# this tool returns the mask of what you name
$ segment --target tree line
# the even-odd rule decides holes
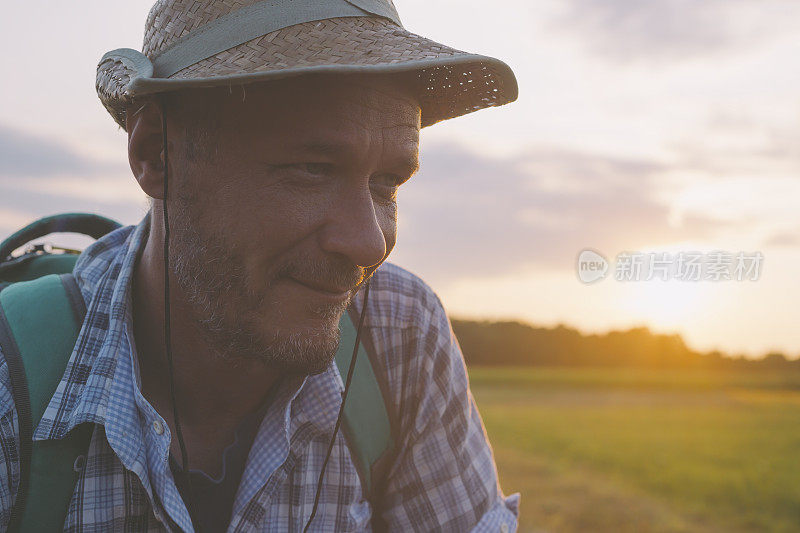
[[[750,368],[800,370],[800,359],[789,360],[783,353],[772,352],[759,359],[752,359],[739,355],[724,354],[718,351],[698,352],[689,348],[678,334],[657,334],[644,327],[637,327],[622,331],[612,331],[601,334],[584,334],[573,328],[562,325],[550,328],[540,327],[516,321],[483,321],[452,319],[452,326],[463,352],[467,364],[486,366],[558,366],[694,368],[752,369]]]

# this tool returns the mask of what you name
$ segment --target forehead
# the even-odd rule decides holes
[[[307,141],[309,137],[336,137],[342,140],[356,142],[378,136],[389,142],[417,143],[420,126],[420,107],[405,87],[390,79],[359,77],[341,78],[317,76],[286,80],[265,84],[226,88],[202,95],[195,105],[211,105],[215,118],[215,125],[229,135],[265,138],[283,144],[298,140]]]

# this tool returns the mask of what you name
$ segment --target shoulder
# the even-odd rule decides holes
[[[489,515],[491,508],[506,509],[506,503],[500,504],[497,477],[490,448],[469,387],[469,382],[463,356],[440,298],[421,278],[389,262],[376,271],[371,285],[366,318],[368,338],[374,343],[371,358],[379,380],[385,380],[388,386],[383,388],[395,441],[390,464],[386,469],[383,494],[379,495],[381,515],[391,530],[407,530],[411,528],[434,530],[451,527],[461,530],[485,530],[488,523],[515,522],[507,510]],[[421,505],[442,510],[438,513],[420,516],[417,512]],[[441,505],[442,501],[459,502],[459,505]]]
[[[460,377],[450,383],[466,384],[463,358],[446,312],[439,297],[432,288],[418,276],[392,263],[385,263],[373,274],[365,319],[366,346],[372,353],[371,358],[378,378],[386,383],[390,396],[389,402],[398,409],[402,406],[424,403],[435,393],[436,387],[429,378],[436,373],[443,375],[454,373]],[[413,421],[404,420],[400,423],[405,426]],[[394,413],[399,420],[405,418],[399,413]]]

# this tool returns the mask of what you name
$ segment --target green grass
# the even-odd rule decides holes
[[[505,493],[522,492],[521,531],[800,531],[800,376],[789,374],[745,374],[740,372],[585,369],[518,369],[474,368],[470,370],[472,388],[493,446]]]

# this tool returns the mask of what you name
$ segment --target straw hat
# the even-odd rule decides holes
[[[517,99],[517,86],[513,71],[504,63],[494,58],[462,52],[404,30],[392,0],[157,0],[147,18],[142,52],[130,49],[118,49],[105,54],[97,66],[96,88],[101,101],[117,123],[125,129],[126,107],[142,96],[188,88],[236,85],[277,79],[311,73],[403,73],[410,76],[422,109],[422,127],[488,107],[502,105]]]

